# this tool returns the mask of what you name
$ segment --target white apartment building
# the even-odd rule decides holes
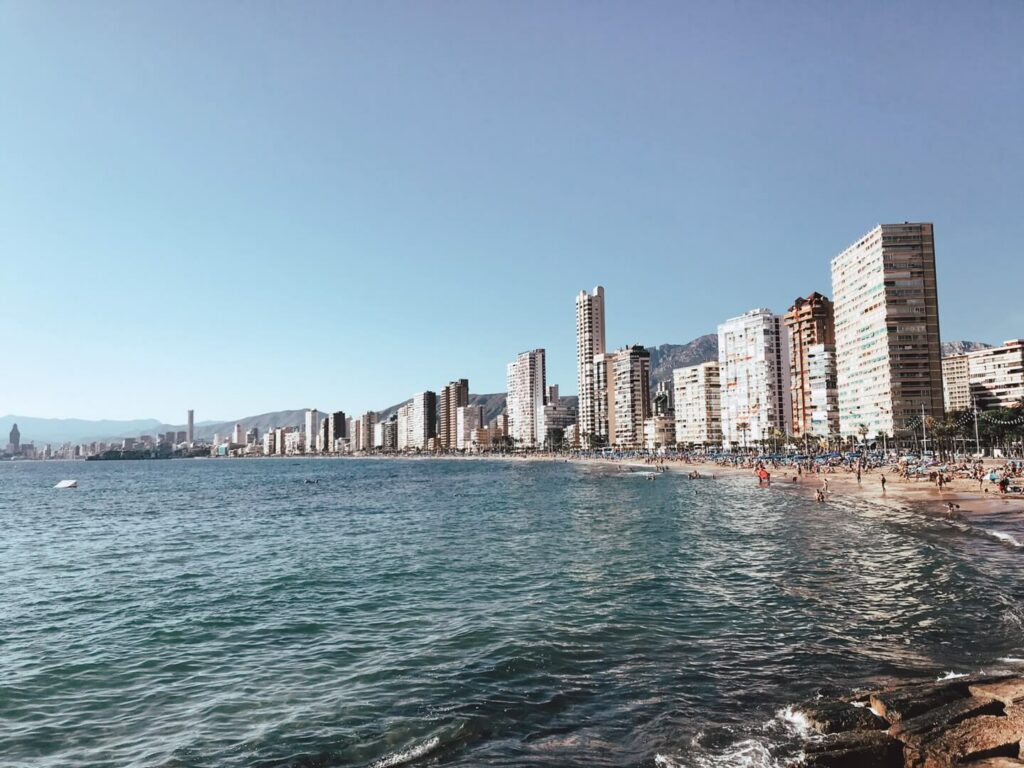
[[[543,439],[543,410],[546,398],[545,349],[536,349],[531,351],[520,353],[515,361],[507,365],[507,409],[509,424],[509,435],[515,442],[516,447],[523,448],[537,447]]]
[[[617,349],[613,356],[614,408],[614,430],[609,430],[614,436],[614,446],[625,449],[636,449],[644,446],[644,423],[652,415],[650,389],[650,352],[640,344]]]
[[[305,438],[304,442],[307,452],[312,453],[316,452],[317,448],[317,439],[319,431],[320,419],[318,409],[308,409],[305,413]]]
[[[717,360],[673,370],[675,422],[675,440],[679,445],[703,447],[716,446],[722,444],[720,376],[720,365]]]
[[[578,410],[581,435],[587,436],[599,434],[597,420],[595,356],[605,354],[605,307],[603,287],[597,285],[590,294],[582,290],[576,298],[578,390],[579,396]]]
[[[859,438],[863,427],[871,438],[879,434],[907,436],[921,422],[921,416],[941,418],[944,412],[933,226],[929,222],[878,225],[831,261],[835,326],[840,435]]]
[[[839,436],[839,418],[835,347],[831,345],[822,344],[807,346],[807,371],[810,393],[810,434],[816,437],[826,439]]]
[[[484,411],[483,406],[471,406],[467,405],[458,407],[456,411],[456,443],[455,448],[460,451],[470,450],[472,442],[472,432],[485,426]]]
[[[644,422],[644,445],[645,449],[652,452],[664,448],[675,445],[675,422],[673,417],[663,416],[652,416]]]
[[[789,381],[790,369],[788,330],[781,317],[762,307],[727,320],[718,327],[721,398],[721,415],[723,443],[731,448],[754,445],[758,442],[772,439],[775,433],[787,434],[792,419]]]
[[[409,415],[409,430],[407,440],[407,448],[423,450],[427,448],[429,440],[436,436],[437,416],[437,397],[434,391],[424,391],[414,395],[411,404]]]
[[[970,410],[976,405],[981,411],[1013,407],[1024,398],[1024,339],[1007,340],[1002,346],[979,350],[966,354],[947,357],[942,360],[945,402],[947,411]]]

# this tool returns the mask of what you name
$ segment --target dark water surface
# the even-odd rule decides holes
[[[773,766],[795,752],[797,727],[784,708],[826,687],[849,689],[883,677],[911,673],[931,676],[1013,664],[1024,654],[1024,525],[1018,515],[999,514],[957,525],[910,510],[849,499],[818,505],[790,487],[761,490],[749,479],[688,480],[683,474],[645,479],[577,465],[447,461],[219,460],[91,463],[7,463],[0,473],[0,764],[23,766]],[[78,490],[51,489],[64,476],[79,479]]]

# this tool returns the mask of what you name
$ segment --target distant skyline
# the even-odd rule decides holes
[[[506,365],[525,349],[546,348],[547,381],[576,393],[575,295],[604,285],[608,345],[686,343],[735,315],[762,305],[778,313],[812,290],[831,296],[829,260],[879,223],[934,221],[942,339],[996,343],[1024,335],[1024,306],[1019,298],[1024,220],[1024,61],[1018,44],[1024,9],[1020,2],[812,4],[538,3],[67,4],[9,1],[0,4],[0,85],[7,106],[0,124],[1,415],[183,421],[187,408],[204,422],[307,406],[359,415],[466,376],[474,393],[504,391]]]

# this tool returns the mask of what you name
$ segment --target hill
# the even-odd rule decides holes
[[[716,334],[708,334],[697,338],[685,344],[665,344],[648,347],[651,353],[651,387],[653,392],[658,381],[672,381],[672,371],[676,368],[686,367],[718,359],[718,342]]]
[[[984,349],[992,348],[993,345],[981,342],[973,341],[948,341],[941,344],[941,356],[946,357],[963,354]]]

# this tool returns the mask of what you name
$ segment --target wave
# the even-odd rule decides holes
[[[392,768],[412,761],[424,756],[436,749],[440,744],[440,738],[435,736],[422,743],[401,751],[390,754],[372,763],[370,768]]]
[[[944,674],[940,676],[935,681],[940,682],[966,677],[968,675],[965,673],[957,673],[953,671],[949,671]]]
[[[655,755],[655,767],[660,768],[781,768],[803,759],[802,754],[789,757],[783,762],[774,757],[770,747],[754,738],[738,742],[715,754],[695,755],[687,762],[683,762],[679,759],[659,754]]]
[[[1006,532],[983,528],[982,531],[988,535],[1013,546],[1017,548],[1024,548],[1024,544],[1014,536]]]

